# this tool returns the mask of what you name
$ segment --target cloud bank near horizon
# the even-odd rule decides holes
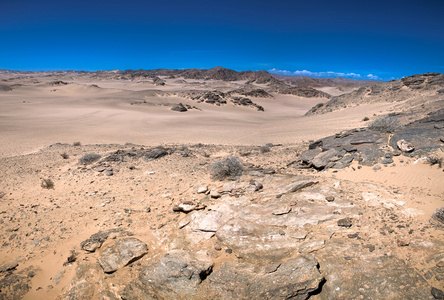
[[[274,74],[293,76],[297,76],[320,77],[326,78],[341,77],[354,79],[369,80],[382,80],[380,77],[372,74],[363,75],[355,73],[348,73],[328,71],[324,72],[314,72],[306,70],[298,70],[294,71],[282,70],[273,68],[267,71]]]

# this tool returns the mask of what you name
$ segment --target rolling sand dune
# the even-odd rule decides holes
[[[87,144],[116,143],[131,143],[151,145],[166,143],[195,143],[261,145],[268,142],[279,143],[297,143],[303,140],[316,139],[343,129],[365,126],[361,121],[364,117],[382,113],[391,105],[386,103],[361,106],[350,111],[334,113],[328,116],[302,117],[308,110],[318,103],[327,101],[325,99],[307,98],[274,94],[274,98],[251,98],[257,103],[265,108],[265,112],[258,112],[249,108],[230,105],[220,107],[204,103],[198,104],[194,101],[174,96],[155,97],[155,92],[181,90],[182,86],[174,83],[166,88],[117,82],[111,83],[94,82],[102,89],[83,84],[70,84],[56,87],[43,84],[19,87],[10,92],[1,92],[0,113],[0,129],[1,157],[28,153],[52,143],[70,143],[80,141]],[[171,111],[169,105],[179,102],[195,106],[202,110],[193,110],[183,113]],[[236,82],[231,84],[235,88],[241,83]],[[140,103],[131,105],[134,101]]]

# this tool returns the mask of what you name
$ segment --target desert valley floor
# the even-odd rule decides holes
[[[22,72],[0,71],[0,299],[377,299],[443,299],[444,281],[444,201],[444,75],[439,73],[417,75],[394,81],[357,84],[335,82],[302,86],[296,82],[255,72],[244,74],[216,67],[205,74],[180,72],[174,74],[112,71],[96,72]],[[368,128],[375,120],[388,116],[398,119],[402,125],[389,132]],[[414,151],[397,146],[402,139],[414,147]]]

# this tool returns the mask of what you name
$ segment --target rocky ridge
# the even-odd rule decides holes
[[[431,113],[442,108],[444,104],[444,99],[439,96],[444,87],[444,74],[440,73],[428,73],[410,76],[397,80],[364,86],[353,92],[339,96],[334,97],[321,107],[315,107],[306,114],[322,114],[359,105],[381,102],[389,102],[397,104],[393,111],[397,115],[403,118],[408,122],[412,122],[422,118],[424,114]]]

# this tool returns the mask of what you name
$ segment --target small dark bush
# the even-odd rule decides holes
[[[432,165],[438,164],[439,168],[442,168],[442,158],[439,157],[435,155],[429,155],[431,156],[427,157],[427,161]]]
[[[79,146],[82,144],[78,141],[76,142],[75,143],[74,141],[73,146]]]
[[[393,116],[385,116],[377,119],[372,122],[368,127],[370,129],[376,131],[382,132],[391,133],[398,129],[402,127],[402,125],[398,119],[399,118],[397,118]]]
[[[364,117],[363,120],[364,121],[369,121],[369,118],[368,117]]]
[[[79,163],[82,164],[90,164],[100,159],[101,157],[101,155],[93,153],[83,155],[79,160]]]
[[[69,157],[69,155],[65,152],[60,154],[63,159],[68,159]]]
[[[261,146],[259,149],[260,153],[262,154],[270,152],[270,147],[269,147],[265,145],[266,146]]]
[[[223,161],[216,161],[211,167],[211,173],[212,179],[217,180],[223,180],[227,178],[232,177],[240,176],[242,175],[243,167],[241,163],[238,159],[237,157],[230,157],[228,158],[227,158]]]
[[[49,179],[42,179],[41,186],[43,188],[48,189],[52,189],[54,188],[54,184],[52,180],[48,178]]]

